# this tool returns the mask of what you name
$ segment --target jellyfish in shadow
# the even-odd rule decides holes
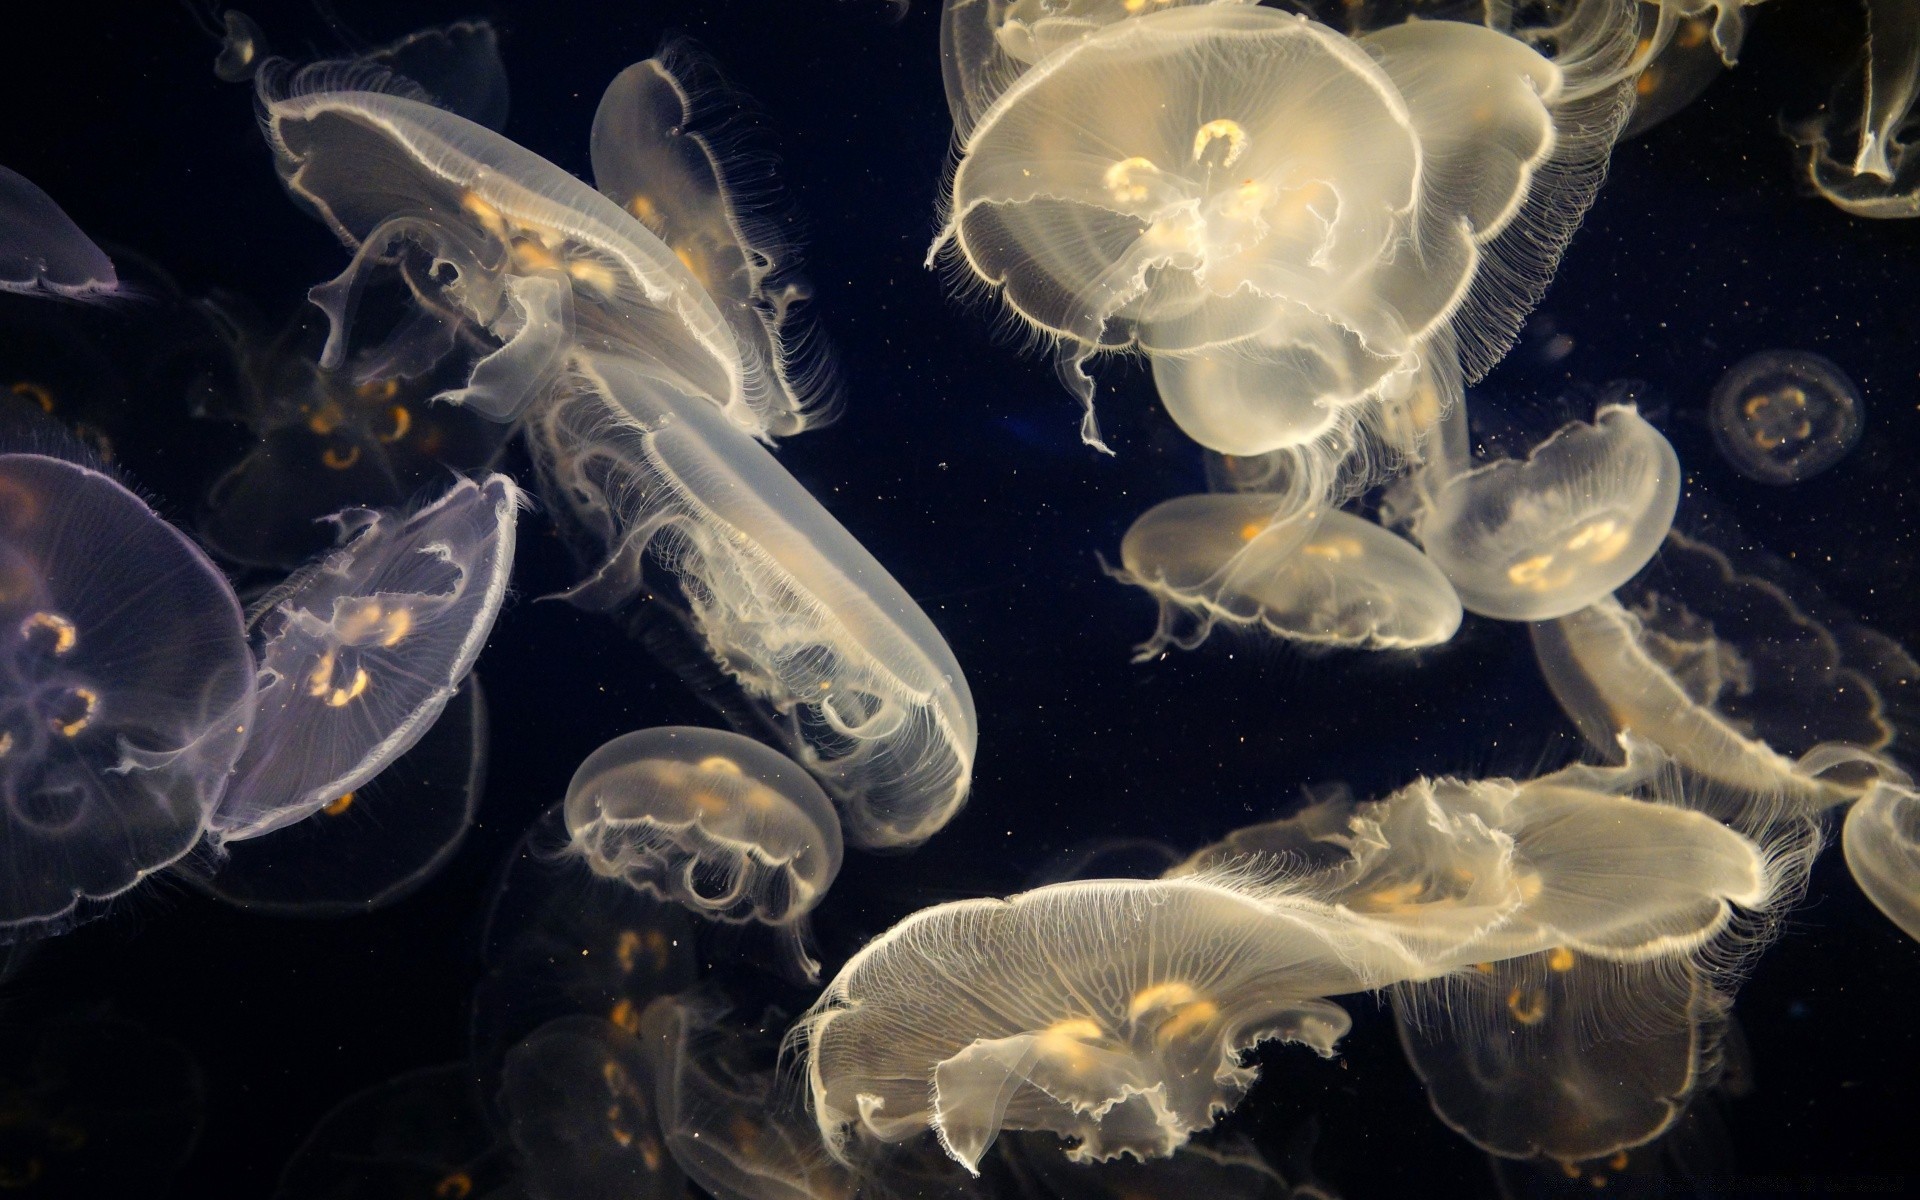
[[[563,805],[573,849],[600,875],[621,880],[710,919],[736,923],[753,921],[781,930],[787,955],[809,980],[818,979],[819,964],[808,954],[806,917],[837,876],[843,852],[838,816],[820,786],[794,763],[763,745],[732,732],[686,727],[662,727],[625,734],[596,749],[576,770]]]
[[[994,291],[1021,325],[1055,347],[1059,375],[1088,409],[1082,436],[1098,446],[1087,363],[1097,354],[1137,349],[1149,356],[1161,398],[1180,427],[1207,448],[1238,455],[1322,442],[1337,448],[1409,389],[1428,355],[1459,355],[1470,380],[1492,368],[1543,289],[1595,189],[1625,111],[1638,4],[1589,3],[1578,28],[1544,34],[1553,56],[1506,32],[1462,21],[1408,21],[1349,38],[1300,15],[1244,4],[1014,4],[948,0],[943,50],[961,149],[930,261],[947,260],[965,285]]]
[[[1858,391],[1842,370],[1823,356],[1803,351],[1767,351],[1741,360],[1716,383],[1709,402],[1714,442],[1727,461],[1745,477],[1764,483],[1782,485],[1796,483],[1827,471],[1847,455],[1861,437],[1864,406]]]
[[[119,293],[119,280],[112,262],[44,191],[16,172],[0,165],[0,291],[86,300],[105,298]]]
[[[1920,216],[1920,155],[1910,154],[1916,130],[1914,107],[1920,96],[1920,13],[1899,0],[1867,0],[1867,39],[1859,67],[1841,82],[1820,114],[1787,127],[1787,134],[1797,147],[1802,175],[1814,191],[1851,215],[1879,220]]]
[[[341,1197],[422,1196],[491,1200],[520,1195],[517,1164],[489,1125],[464,1064],[455,1063],[407,1072],[348,1097],[321,1118],[283,1168],[274,1200],[318,1200]]]
[[[412,513],[351,510],[338,516],[342,545],[262,599],[249,623],[259,662],[258,705],[245,747],[211,825],[218,843],[256,838],[310,817],[372,779],[425,736],[472,668],[504,599],[523,494],[505,475],[481,481],[460,480],[434,502]]]
[[[253,668],[236,599],[226,580],[197,548],[126,487],[96,467],[41,454],[0,453],[0,771],[0,845],[7,864],[0,890],[0,934],[54,932],[179,859],[201,838],[246,739],[254,703]]]
[[[1920,796],[1907,778],[1878,778],[1848,810],[1841,837],[1847,865],[1860,888],[1886,916],[1910,936],[1920,941]]]
[[[1607,403],[1599,408],[1592,423],[1572,422],[1535,447],[1527,459],[1501,459],[1482,465],[1437,458],[1409,481],[1417,496],[1409,518],[1413,534],[1457,590],[1465,610],[1504,620],[1545,620],[1582,609],[1626,582],[1651,559],[1672,523],[1680,495],[1681,467],[1668,441],[1629,404]]]

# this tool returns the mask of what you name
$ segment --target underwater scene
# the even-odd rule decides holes
[[[0,1195],[338,1200],[1318,1200],[1423,1197],[1902,1195],[1915,1188],[1920,937],[1920,3],[1904,0],[277,0],[252,7],[84,0],[18,15],[0,139]]]

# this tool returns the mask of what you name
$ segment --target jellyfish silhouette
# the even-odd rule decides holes
[[[95,299],[115,294],[120,285],[113,263],[44,191],[16,172],[0,165],[0,291],[27,294],[44,294],[73,299]]]
[[[196,547],[120,483],[96,467],[39,454],[0,453],[0,758],[0,840],[7,868],[0,889],[0,932],[52,932],[181,858],[201,837],[252,726],[253,672],[237,602],[227,581]]]
[[[739,734],[691,727],[660,727],[621,735],[592,752],[574,773],[564,807],[573,848],[598,874],[620,879],[713,920],[761,923],[783,931],[787,951],[807,978],[818,978],[819,964],[806,952],[806,916],[837,876],[843,852],[838,816],[820,786],[789,759]]]

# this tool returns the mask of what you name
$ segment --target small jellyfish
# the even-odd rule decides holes
[[[371,780],[428,732],[471,669],[505,597],[522,494],[506,476],[495,475],[480,483],[462,479],[437,500],[413,513],[351,510],[337,517],[344,544],[261,600],[249,624],[259,657],[259,702],[247,744],[212,824],[218,842],[255,838],[310,817]]]
[[[727,731],[663,726],[622,735],[593,751],[574,773],[563,807],[573,847],[600,875],[615,877],[711,919],[732,922],[754,921],[784,930],[790,951],[809,980],[818,977],[819,964],[805,952],[806,916],[824,895],[840,868],[843,850],[838,816],[817,783],[789,759],[750,739]]]
[[[555,1019],[534,1032],[507,1054],[498,1105],[506,1117],[507,1133],[520,1162],[522,1185],[534,1200],[674,1200],[687,1196],[686,1181],[663,1146],[650,1066],[634,1034],[598,1016],[576,1015]]]
[[[1691,104],[1719,77],[1725,64],[1711,37],[1712,25],[1703,15],[1696,15],[1672,21],[1671,36],[1634,77],[1634,111],[1620,135],[1620,141],[1632,139],[1663,122]],[[1655,16],[1651,11],[1642,17],[1642,24],[1655,26],[1648,36],[1651,50],[1652,39],[1660,33],[1669,9],[1664,5]]]
[[[1184,496],[1162,503],[1135,520],[1122,542],[1120,580],[1146,589],[1160,605],[1160,626],[1136,654],[1136,661],[1149,660],[1170,645],[1193,649],[1217,626],[1256,627],[1285,638],[1317,645],[1406,650],[1449,640],[1461,621],[1461,606],[1451,584],[1417,547],[1367,520],[1338,510],[1275,511],[1277,498],[1260,492]]]
[[[1843,828],[1842,842],[1847,865],[1860,888],[1884,914],[1911,937],[1920,941],[1920,798],[1908,780],[1891,778],[1878,780],[1849,810]]]
[[[324,1114],[286,1163],[273,1196],[278,1200],[336,1200],[340,1197],[408,1196],[450,1200],[481,1200],[514,1194],[517,1172],[511,1156],[494,1135],[463,1062],[409,1071],[352,1095]]]
[[[215,60],[214,69],[216,76],[224,82],[243,82],[251,80],[266,55],[266,40],[258,23],[244,13],[229,9],[221,15],[221,48]]]
[[[185,855],[200,838],[252,725],[253,671],[237,601],[227,581],[194,545],[115,479],[92,467],[38,454],[0,454],[0,833],[6,860],[0,875],[0,935],[29,926],[51,928],[89,914],[78,906],[112,898]]]
[[[1710,402],[1713,437],[1724,458],[1742,475],[1759,482],[1777,485],[1794,484],[1825,472],[1844,458],[1858,441],[1863,427],[1863,403],[1851,380],[1831,360],[1807,351],[1767,351],[1747,357],[1730,369],[1714,387]]]
[[[119,280],[112,262],[44,191],[16,172],[0,165],[0,292],[53,295],[73,299],[97,299],[119,291]]]
[[[906,846],[925,840],[951,820],[968,795],[978,725],[968,684],[943,637],[904,589],[763,447],[725,419],[718,407],[688,394],[635,359],[575,353],[564,388],[534,412],[525,429],[547,496],[570,512],[603,562],[567,596],[584,607],[617,613],[647,592],[685,606],[686,621],[716,662],[780,736],[788,753],[818,778],[841,807],[847,839],[860,846]]]
[[[1412,521],[1416,537],[1457,590],[1466,610],[1502,620],[1543,621],[1581,609],[1625,583],[1653,557],[1672,523],[1680,495],[1681,467],[1669,442],[1630,404],[1601,405],[1592,424],[1574,421],[1537,446],[1526,460],[1504,459],[1465,470],[1438,463],[1425,473],[1445,477],[1419,481],[1423,502]]]

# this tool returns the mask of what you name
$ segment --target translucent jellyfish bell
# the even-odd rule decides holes
[[[1462,609],[1451,584],[1417,547],[1369,521],[1341,511],[1317,508],[1291,513],[1271,494],[1241,493],[1184,496],[1162,503],[1137,519],[1122,542],[1120,579],[1149,591],[1160,605],[1160,625],[1135,656],[1143,662],[1172,645],[1193,649],[1218,625],[1259,628],[1286,638],[1322,645],[1401,649],[1433,645],[1448,640],[1458,627]]]
[[[1911,937],[1920,940],[1920,796],[1905,779],[1880,779],[1849,809],[1841,837],[1846,860],[1856,882],[1875,905]]]
[[[1911,153],[1920,125],[1913,110],[1920,99],[1920,13],[1899,0],[1871,0],[1866,4],[1868,35],[1860,68],[1844,79],[1820,114],[1787,130],[1799,149],[1802,174],[1815,191],[1846,212],[1862,218],[1895,219],[1920,216],[1920,156]]]
[[[709,918],[732,922],[754,921],[782,929],[803,973],[817,977],[819,964],[805,953],[806,916],[824,895],[840,868],[843,850],[838,816],[820,786],[792,761],[753,740],[731,732],[688,727],[662,727],[621,735],[597,749],[582,762],[569,785],[564,811],[573,847],[601,875],[615,877]]]
[[[199,839],[246,739],[254,698],[253,667],[232,588],[201,551],[118,482],[95,468],[37,454],[0,454],[0,838],[6,862],[0,880],[0,935],[72,920],[80,904],[112,898],[183,856]]]
[[[460,480],[436,501],[414,513],[351,511],[340,516],[344,544],[270,594],[257,608],[250,624],[260,663],[259,705],[244,752],[212,825],[221,841],[255,838],[311,816],[374,777],[425,735],[472,668],[505,596],[522,493],[504,475],[482,481]]]
[[[1600,407],[1592,424],[1572,422],[1535,448],[1526,460],[1502,459],[1424,485],[1424,507],[1414,515],[1414,532],[1427,552],[1454,585],[1466,610],[1504,620],[1545,620],[1579,610],[1617,588],[1639,571],[1659,548],[1677,509],[1681,480],[1680,464],[1667,440],[1629,405],[1610,404]]]
[[[0,292],[55,295],[72,299],[92,299],[116,293],[120,285],[112,262],[44,191],[16,172],[0,166]]]
[[[286,1163],[274,1194],[280,1200],[333,1200],[345,1196],[421,1195],[485,1200],[519,1194],[510,1155],[504,1153],[475,1092],[464,1062],[412,1070],[351,1095],[324,1114]]]
[[[789,753],[815,775],[841,806],[848,839],[861,846],[912,845],[932,835],[956,813],[968,793],[978,725],[966,679],[937,628],[892,577],[764,448],[721,417],[718,409],[630,359],[579,354],[565,383],[528,425],[528,440],[543,475],[543,493],[566,505],[607,558],[569,597],[589,608],[617,612],[646,591],[648,567],[669,577],[689,622],[715,661],[774,724]]]
[[[1737,472],[1759,482],[1780,485],[1797,483],[1828,470],[1846,456],[1861,437],[1864,405],[1856,387],[1840,368],[1823,356],[1803,351],[1767,351],[1741,360],[1716,383],[1709,403],[1715,444]]]

